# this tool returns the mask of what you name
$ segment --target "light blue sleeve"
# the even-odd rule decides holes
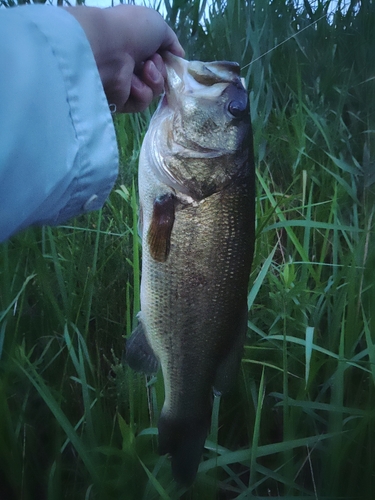
[[[118,153],[113,123],[94,58],[88,41],[79,23],[68,12],[56,7],[41,5],[32,5],[0,10],[1,49],[0,54],[0,242],[16,232],[32,224],[58,224],[72,217],[102,206],[115,182],[118,170]]]

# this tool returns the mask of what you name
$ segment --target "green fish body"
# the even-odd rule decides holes
[[[130,366],[146,373],[153,373],[161,366],[165,388],[165,399],[159,422],[159,452],[171,454],[173,475],[178,482],[188,485],[194,480],[201,457],[210,424],[213,390],[220,394],[227,392],[238,373],[247,326],[247,289],[254,244],[254,166],[248,97],[240,78],[238,65],[230,62],[192,63],[167,53],[166,60],[168,76],[166,93],[152,119],[142,146],[139,168],[140,228],[143,246],[142,255],[141,308],[138,326],[127,343],[126,358]]]

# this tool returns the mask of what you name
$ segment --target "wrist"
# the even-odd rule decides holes
[[[94,55],[99,52],[101,47],[103,38],[102,39],[105,20],[105,16],[102,9],[95,7],[78,6],[74,7],[61,7],[73,16],[79,23],[84,31],[89,42]]]

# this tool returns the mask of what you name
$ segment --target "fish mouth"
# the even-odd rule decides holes
[[[167,77],[165,85],[165,103],[173,107],[177,102],[177,96],[182,94],[192,96],[196,98],[204,97],[202,98],[214,99],[223,93],[224,90],[231,84],[235,84],[236,87],[245,90],[245,82],[243,78],[240,78],[240,67],[238,63],[230,61],[215,61],[211,62],[189,61],[174,55],[169,52],[164,52],[163,57],[167,72]]]

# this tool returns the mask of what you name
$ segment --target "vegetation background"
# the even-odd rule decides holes
[[[375,6],[373,1],[223,0],[161,0],[156,6],[163,8],[169,23],[177,32],[190,59],[226,59],[240,61],[250,93],[257,169],[257,229],[255,258],[249,286],[249,335],[237,386],[227,398],[215,399],[211,431],[195,485],[187,492],[177,487],[171,479],[168,459],[156,453],[156,423],[163,399],[161,374],[149,381],[121,364],[125,336],[129,335],[139,306],[140,248],[136,229],[137,209],[136,175],[139,150],[151,113],[115,117],[121,158],[121,169],[117,186],[103,210],[77,219],[62,227],[30,229],[0,246],[0,500],[69,499],[247,499],[254,498],[373,499],[375,490],[375,265],[374,241],[375,121]],[[14,0],[0,0],[4,6],[14,5]]]

